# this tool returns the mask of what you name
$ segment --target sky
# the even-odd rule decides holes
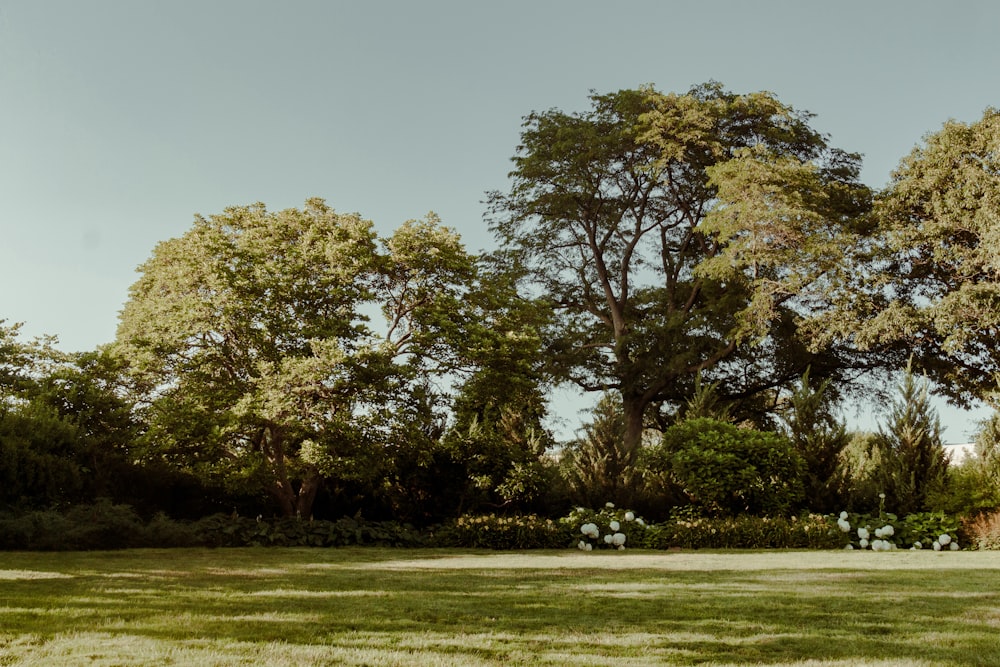
[[[883,187],[900,159],[949,119],[976,122],[987,107],[1000,105],[1000,4],[992,0],[836,0],[620,0],[388,1],[252,0],[0,0],[0,320],[23,323],[23,336],[56,335],[63,351],[88,351],[113,340],[128,288],[157,243],[187,232],[195,214],[212,215],[229,206],[263,202],[272,210],[301,206],[309,197],[322,197],[338,212],[359,212],[384,234],[433,210],[475,251],[493,246],[483,218],[485,192],[505,188],[523,117],[534,110],[585,111],[590,91],[605,92],[651,84],[663,92],[680,92],[712,79],[735,92],[770,91],[785,103],[814,114],[813,127],[829,135],[831,145],[864,155],[863,181]],[[940,406],[946,441],[966,441],[984,412],[967,413]],[[849,416],[865,426],[878,416],[862,410]],[[566,407],[569,429],[581,419]]]

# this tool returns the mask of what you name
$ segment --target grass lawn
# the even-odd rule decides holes
[[[1000,552],[682,552],[678,553],[549,551],[507,553],[386,549],[274,549],[193,549],[74,553],[0,553],[0,665],[272,665],[747,665],[1000,665]]]

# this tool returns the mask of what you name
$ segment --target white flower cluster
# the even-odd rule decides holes
[[[624,550],[627,537],[621,530],[622,526],[620,521],[613,519],[608,522],[608,531],[603,537],[603,542],[610,547]],[[586,537],[598,542],[602,539],[598,525],[592,522],[582,524],[579,531]],[[622,516],[625,522],[634,522],[640,526],[646,526],[641,518],[636,518],[634,512],[626,511]],[[586,540],[580,540],[577,545],[580,550],[587,551],[593,551],[594,544]],[[610,510],[614,510],[614,504],[609,502],[605,507]]]
[[[891,539],[895,534],[895,528],[888,523],[870,532],[869,526],[859,527],[856,532],[858,539],[858,547],[862,549],[870,549],[874,551],[888,551],[897,550],[897,546]],[[935,551],[939,551],[947,547],[951,550],[956,551],[960,549],[959,545],[947,534],[941,534],[932,545]],[[852,529],[849,520],[847,511],[842,511],[836,523],[842,532],[849,533]],[[918,540],[913,543],[911,550],[916,550],[924,548],[922,542]],[[850,550],[855,548],[853,544],[848,544],[845,548]],[[875,539],[870,539],[873,532]]]
[[[950,550],[956,551],[960,549],[958,543],[951,538],[949,534],[943,534],[938,537],[938,539],[932,543],[932,546],[935,551],[941,551],[947,547]],[[915,543],[913,548],[923,548],[919,543]]]

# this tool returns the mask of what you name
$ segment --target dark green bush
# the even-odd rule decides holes
[[[229,516],[219,514],[200,520],[193,526],[200,543],[207,546],[228,547],[251,546],[294,546],[331,547],[357,545],[388,546],[421,546],[423,537],[412,527],[394,522],[367,522],[359,518],[343,518],[336,521],[312,521],[286,518],[278,519],[255,519]]]
[[[693,506],[705,515],[737,516],[745,514],[779,516],[788,515],[803,497],[804,463],[787,438],[776,433],[740,428],[728,423],[706,418],[699,418],[682,422],[667,429],[660,444],[644,452],[644,465],[651,475],[660,479],[661,483],[681,489]]]

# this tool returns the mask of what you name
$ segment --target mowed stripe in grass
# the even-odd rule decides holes
[[[550,552],[508,553],[375,549],[238,549],[230,550],[149,550],[56,554],[0,553],[0,665],[497,665],[501,664],[714,665],[1000,665],[1000,554],[984,552],[937,553],[757,552],[610,553]]]

